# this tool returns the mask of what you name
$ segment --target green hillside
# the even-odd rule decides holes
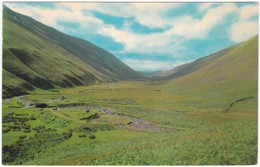
[[[160,71],[151,75],[149,75],[160,79],[173,79],[178,78],[193,72],[207,65],[212,62],[218,58],[222,56],[234,48],[240,45],[241,44],[236,44],[231,46],[216,52],[209,55],[196,60],[190,63],[184,64],[176,67],[170,70],[162,71]]]
[[[125,80],[132,80],[140,78],[140,75],[107,51],[81,39],[64,34],[54,29],[36,21],[29,17],[16,13],[4,6],[3,11],[3,80],[5,81],[3,84],[3,97],[10,97],[16,95],[9,90],[14,88],[24,93],[29,90],[36,88],[47,89],[52,89],[56,87],[69,87],[87,85],[103,82],[107,82]],[[12,80],[16,80],[11,87],[8,80],[10,75],[11,74],[13,75]],[[30,85],[28,90],[23,84]],[[8,71],[10,74],[6,74]]]
[[[58,92],[46,93],[47,91],[34,95],[12,98],[3,100],[3,126],[2,144],[3,164],[8,165],[252,165],[257,164],[258,148],[258,70],[258,35],[232,49],[218,58],[197,70],[182,77],[170,80],[158,81],[128,81],[70,88],[60,88]],[[44,103],[50,107],[38,108],[27,104]],[[4,75],[10,79],[17,79],[10,73],[5,71]],[[145,120],[137,123],[136,118]],[[24,83],[24,80],[19,80],[19,83]],[[23,84],[27,87],[31,86]]]
[[[201,105],[208,108],[213,105],[223,111],[228,105],[237,100],[249,97],[256,97],[254,103],[257,104],[258,90],[258,35],[257,35],[229,51],[216,59],[210,63],[191,73],[182,77],[175,79],[171,80],[165,85],[165,89],[174,94],[179,94],[182,96],[193,97],[207,99],[207,102],[200,101]],[[202,113],[213,117],[210,112],[208,113]]]
[[[256,165],[258,161],[258,35],[242,43],[232,46],[188,64],[175,68],[169,78],[157,80],[145,79],[138,81],[119,81],[136,79],[140,76],[105,51],[80,39],[68,36],[5,8],[3,23],[4,32],[3,55],[3,93],[4,97],[30,93],[30,95],[2,99],[2,164],[7,165]],[[9,30],[11,26],[16,29]],[[18,17],[15,21],[14,14]]]
[[[256,36],[243,43],[238,46],[228,50],[227,52],[223,53],[214,60],[208,63],[203,66],[198,70],[194,70],[193,72],[188,75],[186,75],[176,81],[177,82],[181,82],[204,83],[211,83],[226,82],[234,80],[251,80],[249,79],[257,80],[258,72],[256,69],[258,68],[258,36]]]

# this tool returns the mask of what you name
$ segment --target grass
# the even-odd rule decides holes
[[[158,81],[135,81],[107,83],[101,83],[90,86],[81,86],[73,88],[61,88],[57,86],[50,90],[43,90],[38,88],[28,91],[30,95],[17,98],[3,99],[2,106],[3,128],[2,137],[3,165],[252,165],[257,164],[258,114],[258,92],[257,63],[258,35],[234,48],[195,71],[174,80]],[[102,115],[97,107],[110,111],[141,118],[157,126],[179,129],[174,132],[152,131],[142,131],[129,126],[130,120],[118,116]],[[24,39],[34,41],[31,49],[27,49],[30,55],[39,42],[37,37],[20,27],[20,31],[29,36]],[[43,109],[37,108],[27,108],[22,105],[24,101],[35,103],[48,103],[48,107]],[[16,80],[15,76],[5,70],[3,76],[17,81],[10,85],[12,89],[22,86],[23,80]],[[3,50],[11,52],[12,43],[5,39],[12,33],[5,33]],[[42,55],[46,55],[47,62],[60,56],[60,52],[56,50],[57,55],[51,56],[43,51]],[[3,26],[16,26],[10,20],[4,19]],[[23,48],[25,44],[17,40],[17,49]],[[39,77],[39,73],[33,73],[28,80],[34,81],[34,76]],[[62,62],[64,69],[63,74],[68,72],[66,68],[71,66]],[[4,59],[4,65],[10,65],[11,60]],[[30,69],[25,68],[24,73],[30,73]],[[61,76],[57,76],[57,81],[62,80]],[[49,46],[52,51],[56,49]],[[20,37],[13,34],[14,38]],[[23,64],[18,67],[23,69]],[[41,45],[49,45],[47,42]],[[69,55],[66,59],[71,60]],[[96,108],[86,108],[86,105],[90,107]],[[78,67],[82,67],[80,63]]]
[[[59,164],[74,165],[180,165],[200,165],[255,164],[257,155],[257,99],[252,90],[252,92],[255,97],[250,99],[239,102],[231,107],[228,113],[224,113],[225,108],[238,97],[234,90],[230,93],[228,98],[223,98],[222,92],[212,92],[216,99],[209,93],[202,91],[196,96],[197,91],[194,88],[194,94],[188,94],[181,90],[177,91],[167,91],[168,87],[159,84],[143,82],[121,82],[114,83],[115,89],[108,90],[109,84],[96,86],[96,90],[80,93],[79,90],[93,89],[93,86],[64,90],[60,90],[59,94],[55,93],[46,95],[31,95],[23,98],[30,100],[35,98],[38,102],[43,98],[46,103],[50,100],[64,96],[72,102],[77,103],[82,100],[89,105],[111,109],[117,112],[142,118],[158,125],[182,129],[184,131],[172,132],[164,132],[134,131],[127,127],[128,120],[120,117],[103,115],[99,118],[88,123],[79,119],[99,112],[95,110],[90,110],[87,114],[85,109],[76,108],[56,110],[48,109],[41,110],[33,108],[32,109],[20,108],[10,108],[10,106],[17,107],[22,107],[15,98],[10,99],[10,103],[6,105],[3,100],[3,115],[7,114],[11,112],[20,113],[28,113],[27,117],[34,116],[38,119],[30,122],[32,132],[26,134],[21,131],[11,131],[3,134],[3,146],[7,145],[11,145],[21,140],[19,137],[24,134],[27,136],[22,142],[29,142],[30,138],[37,134],[42,135],[52,133],[58,138],[45,141],[51,146],[41,147],[35,152],[28,147],[27,160],[16,157],[15,161],[6,164],[24,164],[55,165]],[[32,129],[39,126],[45,126],[45,129],[56,129],[52,132],[36,131]],[[62,140],[57,136],[71,132],[72,137]],[[59,101],[54,101],[52,105],[59,105],[67,102]],[[236,89],[233,84],[226,84],[231,89]],[[90,139],[91,134],[95,136],[95,139]],[[84,131],[84,126],[89,127]],[[188,85],[185,89],[189,90]],[[153,91],[158,89],[162,91]],[[244,86],[249,85],[245,83]]]
[[[48,107],[42,110],[35,108],[23,108],[20,101],[15,98],[2,101],[3,111],[3,117],[10,119],[10,122],[4,122],[2,126],[5,131],[2,136],[3,144],[6,150],[3,154],[4,164],[41,165],[252,165],[257,163],[258,112],[257,77],[252,77],[248,79],[234,79],[239,77],[234,74],[232,78],[228,78],[224,81],[194,80],[193,75],[198,75],[193,73],[188,76],[170,81],[144,81],[111,83],[65,89],[55,89],[59,92],[54,92],[33,90],[31,95],[25,96],[19,99],[35,102],[47,103],[51,106],[60,106],[59,111]],[[160,126],[179,129],[177,132],[167,132],[137,131],[128,125],[130,120],[116,116],[102,115],[98,110],[80,108],[85,105],[107,109],[111,111],[141,118],[153,124]],[[88,122],[82,119],[98,113],[100,116]],[[205,73],[204,68],[195,73]],[[24,147],[32,143],[35,147]],[[30,124],[30,132],[25,132]],[[22,121],[25,118],[37,118]],[[46,143],[43,147],[38,143]],[[14,150],[20,154],[13,154]],[[63,100],[52,100],[63,98]],[[51,133],[53,137],[48,137]],[[238,99],[246,99],[241,101]]]

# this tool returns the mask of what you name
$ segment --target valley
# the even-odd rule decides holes
[[[8,149],[4,147],[4,155],[3,160],[11,164],[26,164],[53,165],[57,164],[70,165],[99,165],[104,164],[111,165],[134,164],[143,165],[154,164],[161,165],[166,163],[171,165],[182,164],[254,164],[256,160],[257,144],[256,146],[257,132],[257,92],[249,92],[253,97],[237,103],[229,109],[227,114],[225,110],[238,96],[234,94],[225,98],[223,94],[228,92],[223,91],[206,93],[202,91],[195,96],[196,91],[205,89],[205,86],[199,86],[191,89],[188,85],[182,88],[189,91],[189,96],[183,91],[169,92],[169,82],[155,81],[119,82],[113,84],[114,88],[109,90],[111,84],[105,84],[58,90],[60,91],[41,95],[36,92],[32,93],[38,95],[29,95],[18,98],[11,98],[2,102],[4,119],[3,126],[3,145],[9,145]],[[210,85],[216,88],[238,92],[234,89],[238,83],[232,81],[229,85],[218,84]],[[25,107],[23,101],[34,103],[46,103],[49,107],[43,108]],[[25,147],[32,142],[36,144],[43,141],[45,148],[41,145],[33,147]],[[135,122],[134,118],[145,121],[150,126],[142,125],[143,121]],[[12,153],[12,148],[17,149],[16,154]],[[251,81],[245,81],[244,85],[248,85]],[[46,136],[47,138],[38,137],[38,135]],[[91,119],[83,119],[97,115]],[[213,93],[215,98],[210,97]],[[21,139],[22,135],[27,137]],[[47,137],[50,134],[53,138]],[[174,90],[174,85],[170,88]],[[70,133],[70,137],[65,136]]]
[[[9,165],[256,165],[258,156],[258,34],[247,40],[237,43],[191,62],[176,67],[169,70],[150,72],[138,72],[132,69],[111,53],[85,40],[62,33],[27,16],[15,12],[4,5],[3,10],[3,57],[2,72],[3,76],[2,89],[2,165]]]

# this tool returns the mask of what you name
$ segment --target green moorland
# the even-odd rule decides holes
[[[67,35],[41,23],[27,16],[15,12],[3,5],[3,64],[2,68],[4,80],[3,85],[3,98],[11,97],[25,94],[32,90],[37,88],[46,89],[54,89],[58,87],[69,87],[96,84],[102,82],[108,82],[126,80],[134,80],[142,77],[141,76],[110,53],[99,47],[84,40]]]
[[[2,140],[3,164],[42,165],[251,165],[257,163],[258,116],[258,74],[257,70],[258,62],[258,35],[231,50],[215,60],[196,71],[175,80],[155,81],[128,81],[70,88],[59,88],[56,92],[44,91],[40,89],[35,89],[30,92],[31,95],[3,99],[2,104],[3,109]],[[123,115],[128,115],[148,121],[154,125],[173,130],[171,131],[156,131],[152,128],[142,129],[132,126],[133,120]],[[45,108],[39,108],[28,105],[31,104],[42,103],[49,105]],[[120,113],[121,115],[109,114],[102,114],[102,110],[114,113]]]

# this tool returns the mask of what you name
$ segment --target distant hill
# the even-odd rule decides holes
[[[203,111],[205,113],[197,113],[198,116],[207,117],[214,117],[211,113],[213,106],[218,106],[219,108],[219,112],[223,112],[234,102],[251,97],[253,97],[253,105],[257,105],[258,91],[258,35],[242,43],[238,46],[230,50],[224,54],[213,61],[204,66],[199,69],[181,77],[168,80],[163,86],[165,90],[169,93],[175,94],[181,96],[187,96],[194,99],[194,103],[196,103],[200,106],[206,106],[207,110]],[[219,106],[217,105],[221,100],[223,104]],[[253,110],[257,113],[257,107]],[[242,111],[245,108],[241,108]]]
[[[4,6],[3,9],[3,97],[9,97],[26,93],[28,90],[32,90],[36,88],[47,89],[52,89],[56,87],[69,87],[87,85],[103,82],[108,82],[124,80],[134,80],[142,78],[140,74],[133,70],[110,53],[99,47],[84,40],[64,34],[33,19],[24,15],[15,12]]]
[[[156,71],[136,71],[143,76],[147,77],[151,77],[155,75],[156,75],[162,71],[160,70]]]
[[[181,65],[174,68],[170,70],[158,71],[150,74],[149,77],[166,80],[178,78],[193,72],[207,65],[212,62],[218,58],[222,56],[234,48],[240,45],[241,44],[236,44],[231,46],[216,52],[205,57],[199,59],[192,62]]]
[[[221,51],[216,53],[222,53],[213,60],[210,61],[200,68],[180,77],[169,80],[167,86],[171,88],[171,85],[179,85],[178,89],[185,88],[188,93],[190,91],[186,88],[193,89],[204,85],[206,90],[208,89],[212,91],[214,89],[219,89],[219,91],[228,92],[234,92],[232,93],[240,92],[236,89],[241,89],[240,91],[244,90],[244,94],[248,94],[257,96],[258,68],[258,35],[234,47],[229,48],[225,52]],[[222,86],[215,86],[219,84]],[[185,65],[188,66],[192,63]]]
[[[189,74],[182,77],[178,79],[178,82],[196,82],[200,83],[223,82],[238,80],[236,81],[247,80],[256,80],[257,82],[258,74],[258,35],[242,43],[237,46],[229,48],[224,53],[223,51],[217,52],[222,56],[217,56],[217,58],[209,63],[203,66],[198,70],[194,71]]]

